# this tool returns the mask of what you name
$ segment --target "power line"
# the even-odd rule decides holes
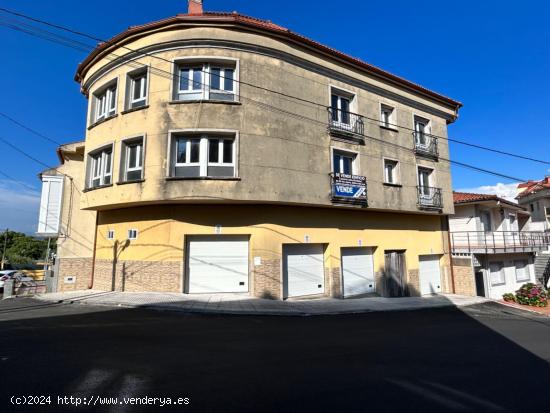
[[[40,19],[15,11],[0,7],[0,11],[10,14],[38,23],[42,24],[80,36],[96,41],[108,44],[114,44],[109,41],[89,34],[69,28],[65,26],[53,23]],[[492,152],[504,155],[547,165],[550,165],[550,161],[545,161],[528,156],[520,155],[506,151],[467,142],[462,140],[435,135],[431,136],[463,145],[478,149]],[[273,90],[237,79],[232,79],[237,83],[256,88],[268,92],[277,94],[285,97],[325,108],[326,110],[326,105],[313,101]],[[123,45],[119,45],[120,48],[123,48],[133,53],[138,53],[144,56],[148,56],[172,64],[173,62],[160,56],[146,52],[136,50]],[[389,125],[402,129],[410,130],[414,132],[415,129],[396,124],[389,123]],[[379,123],[379,119],[372,118],[362,115],[361,116]],[[220,75],[220,79],[225,77]]]
[[[61,143],[54,140],[54,139],[50,138],[35,130],[25,125],[14,119],[8,115],[2,112],[0,112],[0,116],[6,119],[24,129],[35,135],[40,137],[48,141],[57,145],[62,145]]]
[[[312,119],[294,112],[287,111],[283,109],[240,95],[240,98],[243,98],[261,107],[275,110],[296,118],[317,123],[326,127],[326,122],[322,122],[316,119]],[[519,181],[526,181],[523,179],[517,178],[464,163],[440,157],[439,158],[440,160],[481,172],[508,179]],[[406,147],[369,136],[365,136],[365,138],[379,142],[384,145],[388,145],[409,151],[413,151],[412,149]],[[290,98],[305,101],[326,109],[326,106],[312,101],[309,101],[279,92],[266,89],[268,91],[283,95]],[[170,72],[150,66],[157,71],[158,76],[163,76],[162,72],[165,73],[164,77],[172,79],[174,75]],[[43,23],[53,27],[63,27],[45,22]],[[379,121],[372,118],[364,117],[370,120],[374,121],[379,125]],[[73,32],[71,29],[62,28],[62,30]],[[156,56],[151,56],[167,61],[166,59]],[[30,20],[43,22],[37,19],[30,18]],[[135,61],[127,63],[128,64],[136,65]],[[109,53],[117,58],[120,57],[113,53]],[[91,36],[85,36],[91,38],[99,40]],[[38,160],[40,164],[45,165],[45,164]],[[129,50],[135,52],[133,49],[127,48]],[[204,86],[204,82],[199,82]],[[77,33],[80,35],[84,35],[79,32]],[[0,8],[1,11],[6,9]]]

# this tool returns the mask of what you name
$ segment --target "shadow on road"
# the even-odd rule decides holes
[[[111,309],[69,305],[33,307],[33,301],[27,299],[28,305],[12,309],[41,312],[40,319],[8,313],[0,323],[0,405],[15,411],[29,411],[28,407],[18,410],[8,403],[12,394],[45,394],[55,396],[190,397],[191,405],[156,409],[170,411],[263,412],[326,411],[491,412],[544,411],[548,401],[535,395],[545,395],[550,384],[550,323],[512,310],[504,312],[500,306],[490,303],[462,310],[450,307],[424,310],[335,316],[293,317],[198,315],[151,311],[143,309]],[[80,406],[77,411],[152,411],[151,407],[137,406],[93,408]],[[61,411],[63,406],[41,406],[40,411]]]

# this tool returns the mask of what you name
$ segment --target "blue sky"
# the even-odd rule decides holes
[[[459,120],[448,129],[451,137],[543,159],[550,159],[550,116],[550,27],[547,21],[550,5],[543,1],[510,2],[464,0],[458,3],[425,0],[381,2],[351,0],[346,2],[294,0],[262,1],[240,0],[205,0],[205,9],[212,11],[234,11],[269,20],[434,90],[463,102]],[[73,78],[77,64],[85,57],[84,53],[23,34],[0,26],[1,49],[4,57],[0,66],[0,110],[57,141],[65,142],[84,138],[86,102]],[[186,12],[188,2],[181,0],[143,1],[95,0],[91,3],[70,1],[4,0],[1,5],[107,39],[130,26]],[[9,174],[17,183],[0,175],[0,228],[9,227],[28,232],[35,231],[39,190],[38,172],[43,168],[0,143],[0,171]],[[451,155],[453,159],[525,179],[539,179],[548,173],[549,165],[532,163],[452,144]],[[55,145],[36,137],[0,118],[0,135],[49,165],[56,165]],[[511,181],[452,166],[454,188],[489,191],[510,192]]]

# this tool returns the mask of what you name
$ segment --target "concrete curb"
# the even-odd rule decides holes
[[[362,309],[327,311],[320,311],[310,312],[291,309],[286,311],[262,309],[250,310],[240,309],[242,310],[217,308],[185,308],[174,305],[156,304],[139,304],[103,302],[93,302],[89,301],[85,298],[77,299],[51,300],[46,297],[38,296],[34,297],[42,301],[60,304],[75,304],[113,308],[142,309],[191,314],[225,315],[262,316],[287,316],[304,317],[321,316],[362,314],[386,312],[413,311],[450,307],[459,308],[473,306],[481,303],[471,303],[460,306],[451,302],[430,304],[426,306],[405,306],[398,308],[374,309]]]

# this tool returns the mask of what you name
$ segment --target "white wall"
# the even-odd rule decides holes
[[[487,296],[490,298],[500,300],[505,293],[514,293],[524,284],[528,282],[535,282],[535,272],[533,258],[527,254],[505,254],[499,255],[489,256],[487,270],[485,270],[486,280],[486,286]],[[505,284],[501,285],[491,285],[491,279],[489,271],[489,264],[492,262],[501,262],[504,264]],[[528,268],[530,278],[529,281],[516,281],[516,270],[514,262],[517,260],[527,260],[528,264],[527,268]]]
[[[455,214],[450,217],[449,222],[450,230],[451,232],[464,231],[477,231],[476,222],[476,214],[474,205],[455,205]]]

